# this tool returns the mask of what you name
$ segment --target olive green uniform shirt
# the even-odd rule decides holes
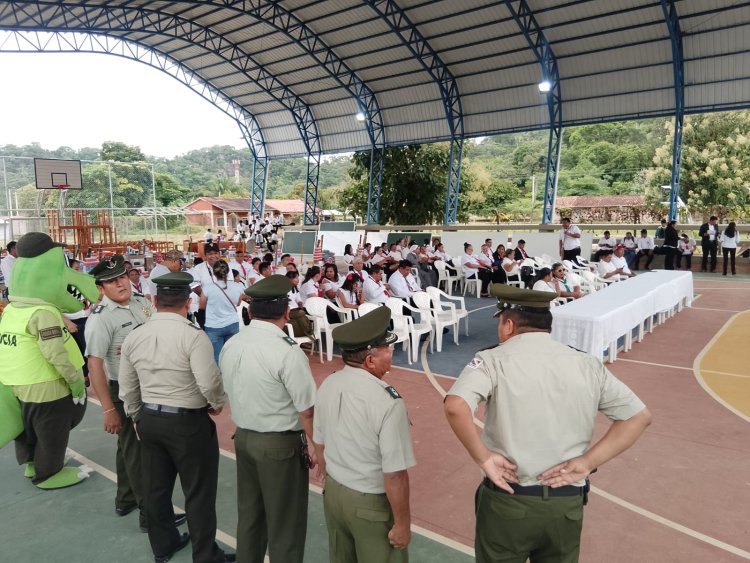
[[[280,432],[303,429],[298,414],[310,408],[315,404],[315,384],[306,355],[293,340],[273,323],[253,319],[250,324],[229,340],[222,349],[219,363],[231,407],[233,421],[238,427],[259,432]]]
[[[122,345],[127,335],[135,328],[143,324],[154,314],[155,310],[149,301],[142,297],[133,295],[128,305],[121,305],[114,302],[105,296],[90,316],[86,324],[85,334],[86,344],[86,357],[93,356],[104,360],[109,380],[114,381],[118,380]]]
[[[318,392],[314,424],[314,441],[325,446],[326,471],[339,483],[349,488],[363,493],[380,494],[385,492],[383,474],[405,470],[416,464],[409,428],[409,422],[404,402],[392,387],[363,369],[346,366],[342,370],[331,375],[324,381]]]
[[[227,401],[218,367],[214,361],[213,348],[207,335],[185,318],[175,313],[156,313],[149,321],[131,332],[123,341],[119,373],[119,396],[123,400],[126,413],[131,417],[136,417],[144,402],[185,408],[198,409],[205,407],[209,404],[213,407],[221,407]]]
[[[497,347],[477,353],[447,394],[462,397],[473,411],[484,400],[487,404],[486,421],[482,436],[486,448],[503,455],[518,465],[517,473],[522,486],[538,484],[537,475],[561,462],[581,455],[590,447],[597,411],[614,420],[627,420],[645,408],[640,399],[623,383],[610,373],[598,359],[557,342],[547,332],[533,332],[516,335]]]

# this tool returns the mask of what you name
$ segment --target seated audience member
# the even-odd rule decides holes
[[[353,248],[351,244],[346,244],[344,250],[343,258],[346,263],[351,267],[353,261],[355,257],[354,254]]]
[[[254,257],[251,261],[250,268],[248,269],[247,284],[249,286],[253,284],[257,281],[263,277],[260,273],[259,269],[261,262],[260,258]]]
[[[258,270],[261,278],[265,278],[270,276],[273,272],[272,263],[264,261],[259,264],[259,268]]]
[[[411,263],[407,260],[400,260],[397,271],[392,274],[389,280],[389,285],[393,296],[404,298],[409,298],[420,289],[416,280],[411,272]]]
[[[320,282],[322,274],[320,268],[317,266],[312,266],[307,270],[302,284],[300,288],[300,292],[303,305],[309,297],[317,297],[322,296],[321,291]]]
[[[372,244],[368,242],[363,246],[362,253],[362,259],[366,265],[369,261],[372,255]]]
[[[612,262],[613,252],[608,250],[601,253],[600,260],[597,264],[597,270],[600,276],[604,279],[620,280],[620,276],[624,274],[620,268],[616,268]]]
[[[280,260],[280,264],[276,267],[275,274],[282,275],[286,275],[288,265],[292,261],[292,257],[288,254],[283,254]]]
[[[427,254],[424,246],[413,245],[405,258],[415,267],[419,269],[422,289],[433,286],[437,286],[438,274],[433,265],[435,259],[431,259]]]
[[[506,270],[503,266],[503,262],[505,258],[505,246],[500,243],[492,254],[493,258],[491,279],[492,283],[506,283],[507,279]]]
[[[385,253],[386,252],[383,246],[379,246],[375,248],[375,252],[370,257],[370,266],[378,265],[382,266],[384,261],[387,257]]]
[[[363,283],[369,276],[368,272],[364,269],[364,261],[362,257],[356,256],[353,261],[351,267],[353,272],[357,274],[361,279]]]
[[[612,263],[616,269],[619,269],[624,276],[630,277],[634,277],[635,275],[630,269],[627,264],[627,261],[624,256],[625,252],[625,246],[619,242],[615,247],[612,258]]]
[[[596,254],[597,259],[606,250],[614,250],[616,244],[616,240],[610,236],[610,231],[606,230],[608,231],[604,231],[603,236],[599,239],[598,244],[599,249]]]
[[[696,244],[694,240],[690,239],[689,235],[683,232],[678,243],[678,247],[677,256],[675,260],[676,268],[680,270],[683,260],[685,263],[685,270],[691,270],[692,262],[692,258]]]
[[[299,287],[300,283],[299,273],[296,271],[288,271],[285,275],[290,281],[292,284],[292,289],[288,292],[289,308],[292,309],[303,307],[304,303]]]
[[[387,298],[390,296],[389,291],[389,285],[383,282],[383,272],[381,267],[377,265],[372,266],[370,274],[363,284],[364,299],[366,302],[377,303],[385,303]]]
[[[646,270],[650,270],[650,265],[653,261],[655,245],[652,237],[648,236],[646,229],[642,229],[640,237],[636,239],[637,252],[633,262],[634,265],[633,270],[639,270],[640,261],[643,256],[647,257],[645,268]]]
[[[346,309],[350,308],[356,310],[364,300],[361,282],[361,278],[354,272],[350,272],[345,278],[340,288],[337,293],[338,301],[341,307]]]
[[[450,255],[446,253],[443,243],[438,243],[435,249],[434,253],[437,258],[443,261],[452,268],[454,268],[454,264]]]
[[[580,286],[572,284],[567,278],[565,270],[561,263],[558,262],[552,265],[552,282],[555,289],[560,297],[579,299],[582,295]]]
[[[545,291],[557,293],[556,289],[552,282],[552,272],[550,268],[544,267],[539,270],[534,283],[532,289],[536,291]]]
[[[481,259],[473,254],[473,247],[468,243],[464,243],[464,254],[461,259],[461,265],[465,279],[479,279],[481,282],[481,297],[489,297],[488,286],[491,280],[491,272],[490,267],[485,265]]]
[[[637,245],[636,240],[633,236],[631,232],[626,232],[626,236],[622,239],[622,243],[626,249],[624,254],[628,267],[631,268],[636,254],[637,249]]]
[[[323,294],[323,296],[331,300],[335,299],[335,297],[341,285],[341,281],[340,281],[337,267],[335,263],[324,264],[323,270],[323,274],[320,281],[321,290]]]
[[[525,259],[530,257],[525,249],[525,244],[526,244],[524,239],[521,239],[517,242],[517,246],[513,254],[513,259],[517,261],[521,261]]]

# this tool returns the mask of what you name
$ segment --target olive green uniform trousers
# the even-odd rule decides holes
[[[307,529],[308,491],[308,470],[302,467],[302,431],[260,433],[238,427],[235,437],[238,507],[237,560],[243,563],[263,563],[267,548],[271,563],[302,563]]]
[[[362,493],[341,485],[328,474],[326,481],[324,496],[324,508],[329,537],[330,563],[408,563],[408,550],[394,550],[387,536],[393,525],[392,511],[386,495]]]
[[[111,397],[113,405],[121,419],[122,426],[117,438],[116,462],[117,488],[115,503],[116,508],[125,509],[136,506],[140,509],[140,527],[146,527],[146,516],[143,507],[141,458],[141,446],[131,420],[124,411],[124,404],[119,397],[119,385],[117,381],[111,380],[109,384]]]
[[[493,490],[481,483],[476,493],[476,532],[475,547],[477,563],[493,563],[497,562],[524,563],[529,559],[531,563],[574,563],[578,561],[583,515],[583,499],[582,495],[554,497],[525,496]]]

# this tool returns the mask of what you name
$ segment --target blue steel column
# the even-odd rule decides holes
[[[268,158],[259,158],[254,155],[253,161],[251,185],[251,200],[250,209],[251,215],[257,215],[261,220],[263,217],[264,205],[266,190],[266,185],[268,165]]]
[[[680,192],[680,178],[684,115],[684,65],[682,36],[678,14],[673,0],[660,0],[669,32],[672,47],[675,99],[675,119],[672,166],[669,203],[669,220],[676,220],[678,213],[678,199]]]
[[[394,0],[365,0],[380,16],[398,36],[432,78],[439,87],[450,131],[450,142],[449,165],[444,220],[445,224],[456,224],[460,185],[461,164],[464,138],[464,128],[461,101],[457,83],[451,72],[404,12]]]
[[[550,129],[545,179],[544,202],[542,218],[542,223],[548,224],[553,221],[558,180],[562,134],[562,99],[558,68],[556,58],[553,51],[542,30],[525,0],[505,0],[505,4],[522,31],[542,68],[543,80],[547,81],[552,85],[550,91],[546,93],[550,124]]]

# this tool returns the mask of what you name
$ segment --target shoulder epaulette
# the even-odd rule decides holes
[[[400,399],[402,398],[398,391],[393,387],[392,386],[388,386],[384,388],[387,393],[394,399]]]
[[[282,337],[285,342],[293,346],[297,344],[297,343],[295,340],[288,336],[283,336],[285,337]]]
[[[99,304],[99,305],[95,307],[95,308],[92,312],[92,314],[97,314],[101,312],[105,308],[103,304]]]

